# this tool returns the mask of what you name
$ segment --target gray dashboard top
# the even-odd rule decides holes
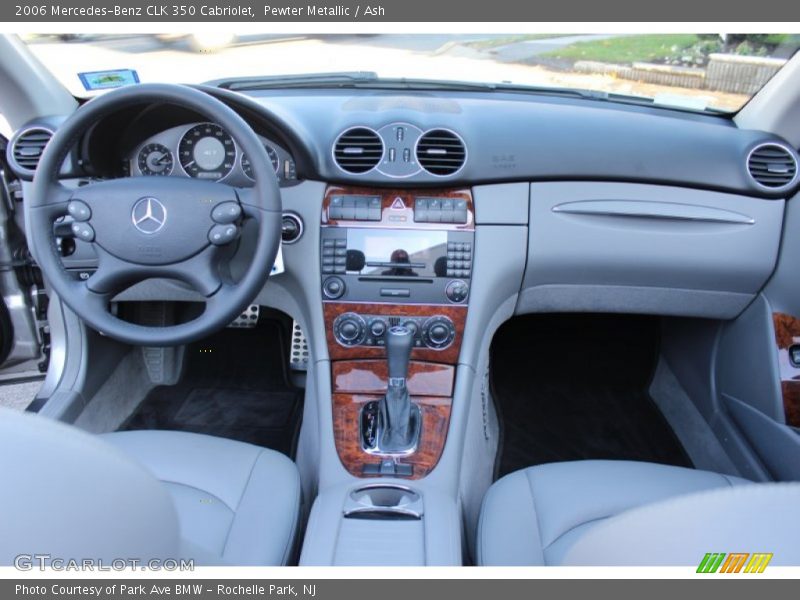
[[[604,101],[512,92],[351,89],[274,89],[240,92],[209,86],[199,86],[237,109],[282,155],[296,163],[296,178],[355,185],[432,187],[452,187],[528,181],[606,181],[646,183],[712,190],[765,198],[788,198],[800,187],[800,177],[796,174],[791,185],[779,190],[768,189],[754,181],[746,168],[751,151],[762,143],[779,143],[798,161],[797,150],[773,133],[740,129],[726,116]],[[391,133],[397,124],[405,124],[416,137],[435,128],[454,132],[465,144],[465,165],[450,176],[434,175],[418,167],[401,170],[374,168],[358,174],[345,172],[335,163],[333,149],[341,133],[359,126],[380,133],[387,153]],[[152,129],[128,146],[138,148],[160,129]],[[61,119],[48,117],[37,121],[52,130]],[[162,131],[177,125],[167,119]],[[194,119],[188,116],[178,123],[191,123]],[[163,105],[156,110],[171,111]],[[414,148],[408,142],[401,148]]]
[[[247,95],[261,106],[265,114],[287,126],[303,144],[312,164],[306,166],[307,175],[322,180],[354,184],[465,185],[510,181],[551,180],[608,180],[666,184],[719,190],[765,197],[786,197],[787,191],[776,193],[765,189],[752,180],[746,168],[749,151],[762,142],[776,142],[789,147],[784,140],[765,132],[740,130],[726,117],[580,99],[548,98],[512,93],[351,90],[302,90],[248,91]],[[344,173],[334,162],[331,149],[338,135],[350,127],[363,126],[377,130],[394,123],[408,123],[424,131],[440,127],[456,132],[466,143],[468,155],[465,166],[452,177],[440,177],[419,171],[398,181],[375,170],[359,175]],[[238,93],[219,90],[221,96],[234,99]]]

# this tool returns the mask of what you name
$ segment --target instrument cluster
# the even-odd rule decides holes
[[[254,181],[251,164],[234,139],[220,126],[214,123],[202,122],[174,127],[151,136],[137,145],[132,153],[124,162],[129,174],[135,176],[181,176],[222,182],[237,186],[251,185]],[[289,185],[297,180],[295,160],[285,149],[263,136],[258,136],[263,143],[281,185]]]

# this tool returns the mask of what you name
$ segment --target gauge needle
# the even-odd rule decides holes
[[[161,158],[156,159],[155,164],[164,164],[164,163],[169,161],[169,154],[165,154],[160,157]]]
[[[191,161],[185,165],[183,165],[187,168],[191,167],[194,163],[195,165],[195,160]]]

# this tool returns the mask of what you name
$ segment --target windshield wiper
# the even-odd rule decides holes
[[[270,89],[336,88],[354,88],[377,89],[484,91],[494,91],[495,85],[490,83],[406,78],[381,78],[374,72],[362,71],[340,72],[244,78],[232,80],[220,80],[209,82],[210,85],[234,91],[248,91]]]
[[[267,89],[313,87],[333,87],[346,86],[358,83],[372,82],[379,79],[377,73],[368,71],[339,72],[319,73],[238,78],[212,81],[207,84],[217,87],[237,91]]]
[[[451,80],[442,80],[407,78],[381,78],[373,71],[345,71],[338,72],[242,78],[212,81],[208,85],[238,91],[247,91],[273,89],[309,89],[313,88],[328,89],[334,88],[351,89],[401,90],[499,92],[568,97],[599,101],[655,106],[661,104],[655,98],[580,88],[518,84],[509,82],[492,83]],[[682,109],[681,107],[664,104],[668,108]]]
[[[587,99],[606,100],[623,96],[605,92],[576,88],[525,85],[508,83],[490,83],[453,80],[441,80],[406,78],[381,78],[375,72],[365,71],[342,72],[254,77],[212,81],[207,84],[214,86],[235,91],[248,91],[270,89],[325,88],[358,88],[381,89],[477,91],[489,92],[498,91],[532,93],[578,97]],[[629,98],[645,99],[633,96]]]

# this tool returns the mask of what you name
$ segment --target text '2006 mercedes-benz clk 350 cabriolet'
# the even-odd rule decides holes
[[[189,560],[201,565],[673,565],[712,568],[708,553],[749,553],[743,569],[800,564],[800,379],[800,206],[799,202],[800,64],[795,36],[562,36],[547,40],[494,36],[321,36],[239,41],[199,54],[151,36],[86,36],[76,40],[0,38],[0,112],[5,127],[0,229],[0,353],[1,564],[25,567],[19,558]],[[630,57],[645,46],[649,62]]]

